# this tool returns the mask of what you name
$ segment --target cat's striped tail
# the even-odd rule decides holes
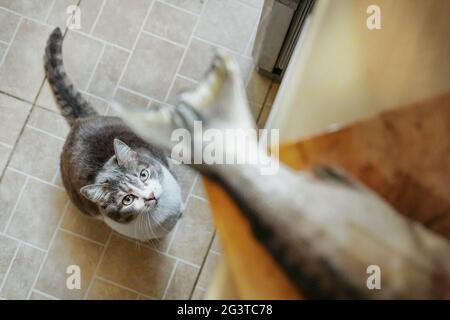
[[[46,74],[51,87],[57,101],[61,109],[62,114],[71,125],[78,119],[93,116],[97,114],[90,104],[85,100],[81,94],[75,87],[67,75],[64,68],[63,61],[62,50],[63,36],[60,29],[56,28],[51,34],[48,40],[44,58]]]

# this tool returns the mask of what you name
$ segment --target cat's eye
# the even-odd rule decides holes
[[[134,201],[135,197],[131,195],[129,195],[125,196],[122,200],[122,204],[126,206],[127,206],[131,205]]]
[[[145,169],[143,169],[140,173],[140,177],[141,181],[145,182],[149,177],[149,171]]]

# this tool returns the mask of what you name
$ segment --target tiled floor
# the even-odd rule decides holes
[[[157,243],[139,245],[112,232],[103,223],[91,220],[80,214],[69,201],[59,178],[59,155],[69,128],[60,115],[44,75],[42,58],[47,37],[56,25],[65,28],[67,6],[79,3],[81,10],[81,30],[67,32],[64,43],[64,59],[68,73],[78,87],[101,114],[112,114],[107,103],[112,99],[145,107],[173,102],[177,92],[196,83],[209,65],[213,47],[221,47],[234,55],[248,84],[248,93],[255,119],[260,117],[263,104],[268,103],[273,83],[254,72],[251,51],[262,0],[80,0],[0,0],[0,298],[11,299],[176,299],[202,298],[211,274],[221,253],[199,176],[186,168],[177,168],[188,209],[174,231],[165,239]],[[79,265],[81,270],[81,290],[68,290],[66,284],[68,265]]]

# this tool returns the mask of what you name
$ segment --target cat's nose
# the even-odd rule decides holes
[[[150,192],[145,198],[146,201],[156,200],[153,192]]]

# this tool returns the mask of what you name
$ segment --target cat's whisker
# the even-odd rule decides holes
[[[159,215],[160,217],[161,212],[157,212],[160,214],[155,215],[155,221],[157,225],[158,228],[158,226],[160,227],[168,234],[170,231],[165,228],[164,227],[162,223],[159,223],[161,222],[157,219]]]

